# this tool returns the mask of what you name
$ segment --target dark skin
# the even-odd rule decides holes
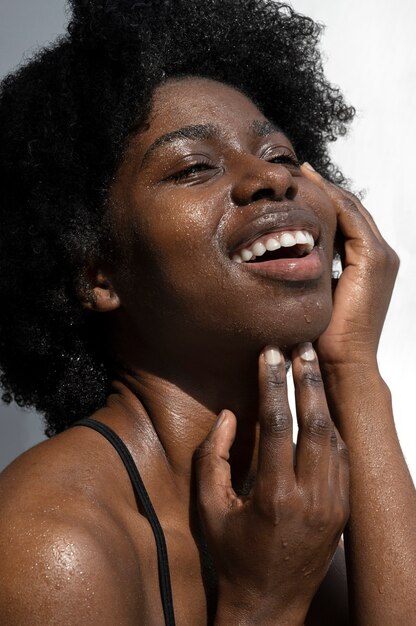
[[[94,418],[108,424],[122,437],[133,454],[166,535],[177,624],[206,624],[207,598],[203,584],[198,537],[202,526],[216,568],[220,587],[214,624],[346,624],[345,581],[337,559],[329,566],[350,513],[346,534],[351,617],[354,624],[409,624],[416,607],[409,577],[416,562],[416,539],[412,524],[416,510],[414,491],[396,438],[387,389],[378,372],[375,352],[398,266],[397,258],[381,238],[370,216],[354,197],[323,180],[318,174],[296,164],[293,147],[283,133],[271,127],[251,100],[228,86],[196,78],[169,82],[156,91],[148,127],[132,140],[111,189],[111,221],[118,254],[117,262],[94,261],[88,269],[93,297],[85,297],[84,306],[106,315],[108,337],[122,367],[114,381],[112,396]],[[1,478],[1,562],[0,618],[1,624],[155,624],[163,624],[154,540],[146,519],[138,511],[131,485],[117,454],[98,434],[78,426],[32,449],[8,468]],[[312,269],[295,261],[271,278],[234,262],[231,257],[240,244],[265,230],[281,230],[314,229],[318,259]],[[292,458],[292,423],[285,384],[284,357],[292,359],[297,398],[298,439],[294,466]],[[345,239],[345,266],[332,307],[331,268],[334,235],[337,227]],[[165,137],[178,129],[204,125],[202,130]],[[215,427],[218,414],[226,407],[221,426]]]

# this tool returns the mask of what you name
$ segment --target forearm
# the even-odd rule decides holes
[[[380,626],[395,624],[406,626],[413,624],[416,611],[416,598],[414,576],[416,569],[416,497],[415,490],[398,441],[392,413],[390,392],[374,367],[365,369],[351,367],[349,371],[339,370],[326,375],[326,384],[329,404],[334,420],[343,439],[349,448],[350,458],[350,499],[351,513],[345,536],[351,622],[355,625]]]

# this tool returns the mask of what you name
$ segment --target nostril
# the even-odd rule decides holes
[[[297,193],[297,188],[293,186],[294,187],[290,186],[292,187],[289,187],[286,193],[286,195],[287,199],[292,200],[294,199]]]
[[[275,193],[273,189],[269,188],[263,188],[265,189],[260,189],[253,194],[252,199],[253,202],[264,199],[271,199],[273,200],[275,196]]]

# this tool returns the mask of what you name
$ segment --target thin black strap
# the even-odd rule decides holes
[[[155,538],[157,550],[159,578],[159,582],[162,602],[166,626],[175,626],[172,594],[167,550],[166,543],[163,531],[141,477],[134,461],[127,447],[118,435],[110,428],[104,424],[94,419],[83,419],[71,425],[74,426],[85,426],[93,429],[106,438],[113,446],[121,458],[129,475],[131,481],[150,524]]]

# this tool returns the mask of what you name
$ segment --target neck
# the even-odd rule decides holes
[[[118,412],[128,413],[130,423],[134,428],[132,445],[139,458],[148,457],[150,464],[155,455],[163,454],[175,476],[175,481],[188,492],[191,488],[193,455],[196,449],[209,433],[222,409],[226,408],[234,412],[238,421],[237,435],[231,451],[230,462],[235,489],[243,491],[250,480],[256,463],[258,432],[257,423],[258,411],[257,358],[253,358],[245,367],[240,365],[227,375],[216,368],[193,369],[181,374],[180,367],[173,372],[151,371],[155,368],[136,368],[121,372],[113,384],[115,393],[109,398],[109,407],[117,407]]]

